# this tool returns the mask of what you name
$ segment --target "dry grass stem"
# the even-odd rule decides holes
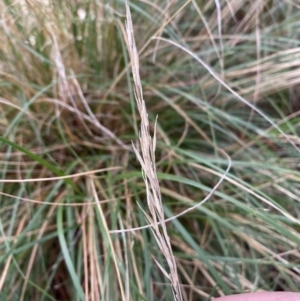
[[[141,119],[141,127],[140,140],[141,154],[133,144],[133,147],[136,155],[142,167],[143,177],[146,186],[147,200],[151,216],[147,215],[145,216],[152,227],[151,229],[153,233],[161,251],[166,259],[169,269],[169,273],[155,260],[157,264],[166,277],[171,281],[175,300],[182,301],[182,296],[175,258],[173,254],[169,236],[166,227],[159,183],[156,172],[155,156],[156,140],[156,124],[154,132],[153,139],[151,139],[149,128],[149,122],[145,104],[143,97],[143,92],[139,72],[139,59],[134,37],[131,15],[128,1],[126,1],[126,14],[127,20],[126,25],[128,49],[130,55],[133,78],[134,79],[135,97]],[[161,228],[159,227],[158,222],[160,222]]]

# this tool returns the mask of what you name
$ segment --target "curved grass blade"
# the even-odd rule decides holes
[[[58,176],[66,176],[66,174],[55,166],[51,164],[39,156],[31,152],[27,149],[4,137],[0,136],[0,141],[4,143],[5,144],[9,145],[25,154],[30,158],[34,160],[39,163]],[[75,191],[79,193],[80,192],[78,188],[75,184],[71,179],[64,179],[65,182],[72,187]]]

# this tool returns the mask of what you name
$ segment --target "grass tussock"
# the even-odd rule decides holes
[[[73,1],[5,0],[0,3],[0,165],[0,300],[207,300],[232,293],[259,291],[299,291],[300,284],[299,161],[299,83],[300,50],[298,24],[300,11],[296,1],[206,1],[196,0],[154,1]]]

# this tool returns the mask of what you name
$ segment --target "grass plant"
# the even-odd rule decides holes
[[[52,1],[38,0],[2,0],[0,4],[0,227],[0,300],[24,301],[165,300],[209,301],[216,297],[233,293],[259,291],[300,291],[300,174],[299,170],[300,82],[300,11],[298,1],[194,0],[125,1],[121,0]]]

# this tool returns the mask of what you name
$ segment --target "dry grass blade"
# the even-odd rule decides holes
[[[261,116],[279,132],[295,149],[298,153],[300,153],[300,149],[298,145],[279,127],[273,122],[271,118],[267,116],[264,112],[259,109],[253,104],[251,103],[234,90],[217,74],[216,74],[214,70],[203,61],[194,53],[185,47],[169,39],[167,39],[159,37],[153,37],[154,40],[159,40],[164,41],[179,48],[188,54],[201,64],[216,80],[220,83],[233,95],[239,100]],[[265,135],[263,132],[260,134]]]
[[[139,74],[139,60],[134,38],[132,21],[128,1],[126,1],[126,11],[127,21],[126,25],[128,49],[129,51],[135,88],[135,96],[140,116],[141,116],[141,128],[140,139],[141,153],[133,146],[137,157],[142,167],[143,176],[146,187],[148,206],[152,217],[146,215],[149,222],[152,226],[152,230],[159,247],[165,258],[169,267],[169,273],[166,272],[161,265],[156,262],[162,271],[170,281],[172,285],[175,300],[181,301],[182,298],[176,264],[166,227],[159,183],[156,173],[155,161],[156,133],[154,132],[153,141],[151,138],[149,128],[149,122],[145,104],[143,98],[143,94],[141,82]],[[161,229],[158,225],[159,221],[161,225]]]

